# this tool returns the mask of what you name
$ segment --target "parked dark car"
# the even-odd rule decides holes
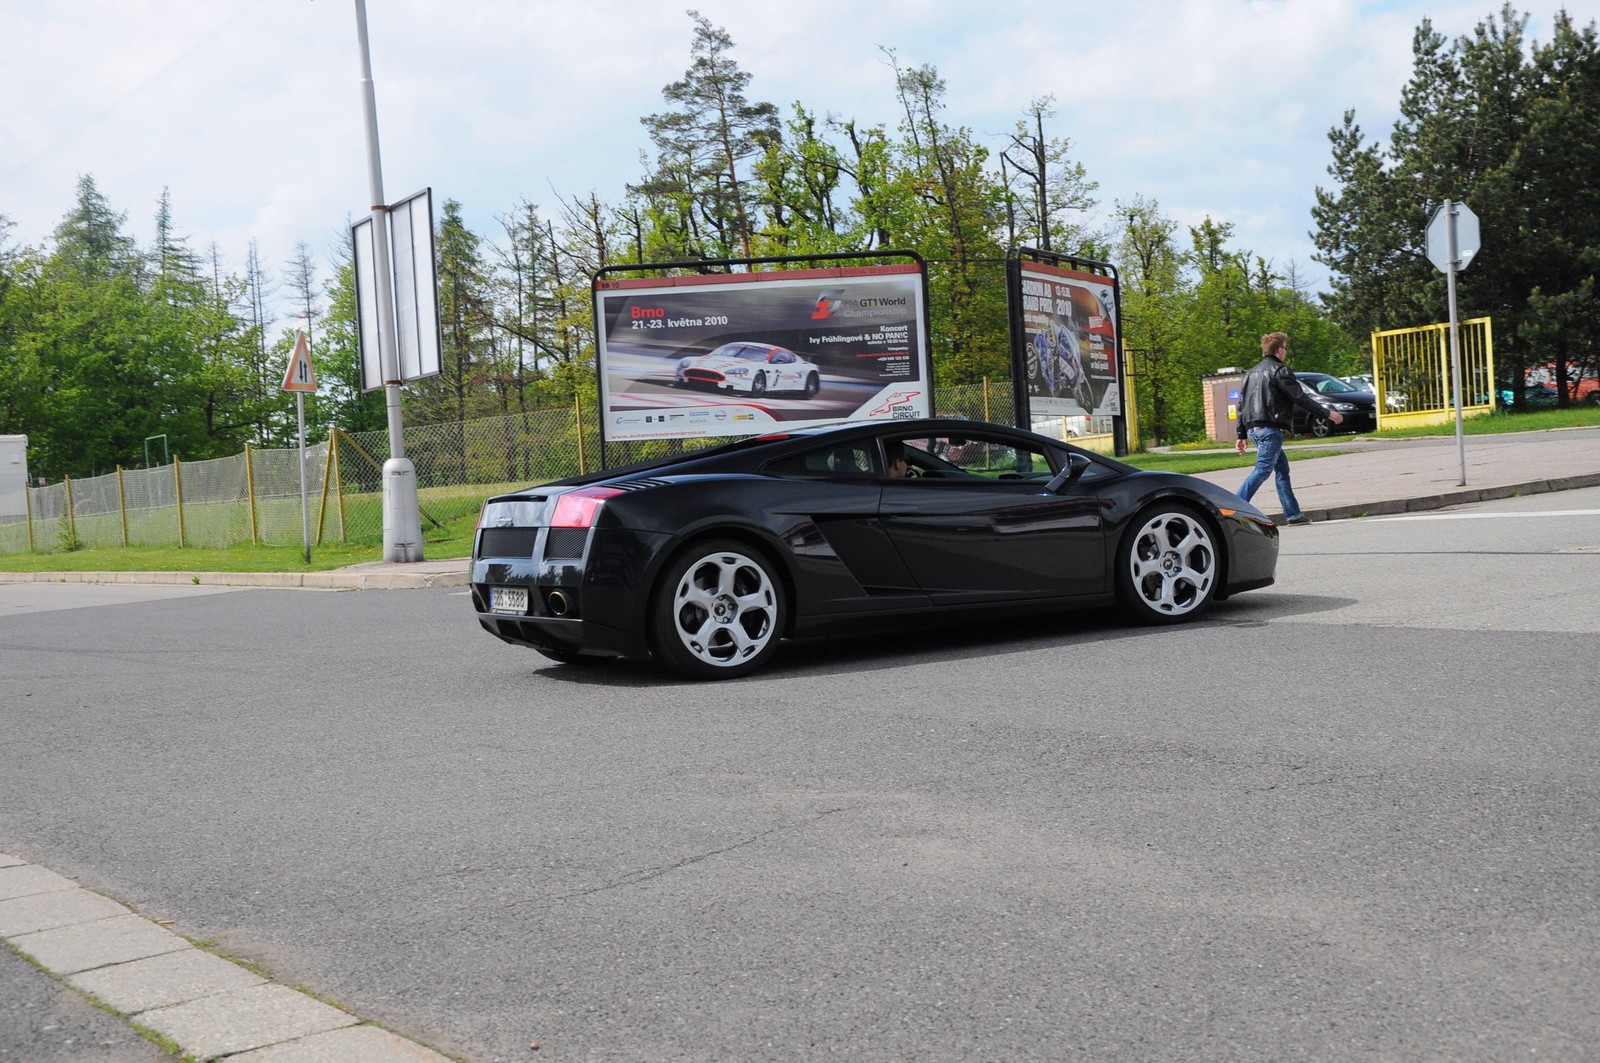
[[[1344,421],[1336,426],[1325,416],[1317,417],[1295,406],[1293,429],[1296,433],[1325,437],[1336,432],[1368,432],[1377,430],[1376,398],[1373,392],[1356,387],[1337,377],[1328,374],[1298,371],[1295,375],[1312,398],[1327,410],[1339,411]]]
[[[706,450],[504,494],[487,500],[480,515],[471,568],[472,600],[481,624],[490,633],[563,662],[652,654],[691,677],[716,678],[742,675],[766,663],[783,637],[874,631],[931,616],[972,620],[995,614],[1108,607],[1115,604],[1145,623],[1171,623],[1196,617],[1214,600],[1272,583],[1278,551],[1277,530],[1259,511],[1226,490],[1189,475],[1139,470],[1028,431],[967,420],[937,419],[883,423],[856,423],[749,438]]]

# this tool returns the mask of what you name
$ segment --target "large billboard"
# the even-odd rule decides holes
[[[595,280],[596,342],[602,436],[605,441],[736,436],[842,420],[889,420],[931,416],[931,365],[925,325],[925,279],[920,264],[886,265],[637,279]]]
[[[1117,360],[1117,282],[1113,276],[1034,261],[1019,260],[1012,281],[1013,344],[1020,344],[1020,364],[1013,367],[1019,378],[1024,380],[1027,409],[1018,413],[1034,417],[1122,415],[1122,399]]]

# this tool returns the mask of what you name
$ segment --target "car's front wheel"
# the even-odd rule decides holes
[[[708,540],[684,552],[661,572],[651,611],[651,646],[657,657],[684,674],[701,679],[731,678],[747,674],[764,665],[776,650],[784,626],[786,605],[783,586],[774,564],[757,550],[732,540]]]
[[[807,376],[804,391],[804,397],[808,399],[814,398],[818,393],[820,389],[820,385],[819,374],[812,373]]]
[[[1310,431],[1312,435],[1318,438],[1324,438],[1330,435],[1333,430],[1333,425],[1329,420],[1321,418],[1311,420]]]
[[[755,396],[760,396],[765,394],[767,389],[766,379],[764,373],[757,373],[753,379],[751,385],[751,394]]]
[[[1169,503],[1157,505],[1140,514],[1124,535],[1117,558],[1117,584],[1119,604],[1126,613],[1139,622],[1163,624],[1187,620],[1202,612],[1214,595],[1220,571],[1217,549],[1209,529],[1196,513],[1184,506]]]

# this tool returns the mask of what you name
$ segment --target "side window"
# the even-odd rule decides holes
[[[824,447],[777,460],[768,464],[764,470],[767,474],[815,479],[859,480],[878,478],[881,474],[876,444],[870,439]]]
[[[1047,482],[1052,475],[1050,462],[1043,448],[1004,439],[972,437],[963,439],[953,439],[946,460],[968,473],[992,479],[1036,478],[1040,476]]]
[[[776,351],[771,358],[772,362],[779,364],[792,364],[795,360],[794,355],[786,351]]]
[[[907,457],[907,477],[934,480],[1038,480],[1047,483],[1054,473],[1051,458],[1043,447],[1002,437],[953,435],[939,438],[905,438],[898,443]],[[885,441],[891,455],[897,448],[893,441]]]

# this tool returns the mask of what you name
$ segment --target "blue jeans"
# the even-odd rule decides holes
[[[1276,486],[1285,519],[1297,518],[1301,512],[1291,487],[1289,461],[1283,450],[1283,432],[1277,429],[1257,427],[1249,430],[1248,437],[1257,448],[1256,464],[1245,480],[1237,494],[1248,502],[1269,476],[1275,474]]]

